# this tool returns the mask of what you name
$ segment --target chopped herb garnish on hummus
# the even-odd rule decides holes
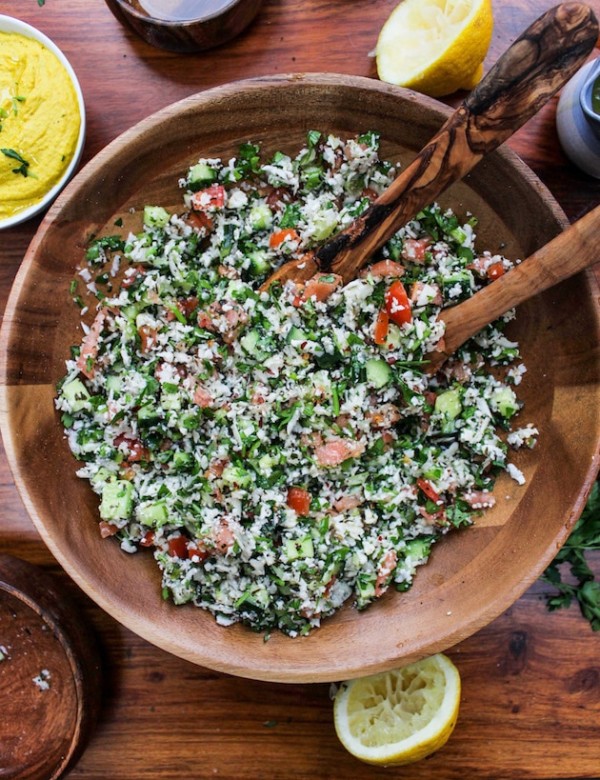
[[[22,164],[19,167],[12,169],[12,172],[16,174],[20,174],[26,177],[30,175],[28,170],[30,165],[30,163],[26,160],[17,152],[13,149],[3,148],[0,151],[8,158],[13,159]]]

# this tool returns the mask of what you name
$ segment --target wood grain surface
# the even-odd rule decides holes
[[[576,609],[549,614],[545,610],[542,585],[536,583],[516,604],[486,628],[449,651],[461,671],[464,688],[460,719],[449,745],[429,760],[399,770],[378,770],[355,761],[340,746],[334,733],[328,685],[291,686],[242,680],[202,669],[162,652],[129,632],[91,603],[60,570],[29,521],[3,455],[0,459],[0,549],[44,567],[61,578],[100,640],[107,680],[100,720],[89,746],[69,777],[118,780],[198,778],[275,779],[391,777],[438,780],[469,778],[552,780],[600,777],[600,636],[593,634]],[[90,159],[121,132],[159,108],[208,87],[251,76],[300,71],[325,71],[375,76],[371,53],[381,26],[396,0],[267,0],[251,28],[225,47],[202,55],[184,56],[153,49],[120,25],[101,0],[48,0],[41,9],[34,0],[4,0],[0,10],[37,26],[63,49],[78,74],[87,104],[89,130],[83,161]],[[575,169],[560,151],[554,124],[555,99],[508,142],[552,191],[571,220],[582,216],[600,201],[600,183]],[[555,3],[542,0],[494,0],[495,29],[486,70],[529,23]],[[39,219],[0,234],[0,311],[4,310],[9,290]],[[457,106],[462,94],[445,101]],[[588,3],[600,14],[600,0]],[[600,555],[592,559],[600,575]],[[0,751],[3,732],[0,718]]]

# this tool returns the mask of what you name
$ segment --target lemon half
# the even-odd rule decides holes
[[[403,0],[394,10],[385,23],[380,33],[375,50],[378,74],[381,80],[419,91],[434,97],[451,94],[459,89],[472,89],[483,76],[483,63],[490,44],[493,28],[492,0]]]
[[[444,746],[453,731],[459,712],[461,685],[459,672],[449,658],[442,654],[437,654],[402,668],[343,683],[337,692],[334,704],[334,722],[338,737],[346,749],[356,757],[368,763],[378,765],[397,765],[408,764],[424,758]]]

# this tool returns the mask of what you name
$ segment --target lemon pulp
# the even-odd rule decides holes
[[[435,97],[446,95],[460,89],[470,89],[475,86],[483,74],[483,61],[488,51],[493,29],[492,0],[403,0],[394,10],[383,26],[378,39],[375,53],[379,78],[387,82],[414,89]]]
[[[451,735],[457,719],[460,701],[460,676],[454,664],[444,654],[438,654],[405,667],[343,683],[336,696],[334,707],[334,719],[336,731],[341,742],[355,757],[375,765],[406,764],[422,759],[442,747]]]

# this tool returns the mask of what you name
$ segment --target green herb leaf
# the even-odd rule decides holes
[[[22,164],[18,168],[12,169],[12,173],[20,174],[26,177],[29,175],[28,170],[30,164],[17,152],[13,149],[6,148],[2,148],[0,151],[8,158],[13,159]]]
[[[542,580],[553,586],[558,593],[547,596],[547,608],[553,610],[569,607],[575,599],[578,603],[582,614],[589,622],[593,631],[600,631],[600,584],[597,580],[585,557],[587,551],[600,549],[600,483],[596,481],[580,518],[574,527],[569,538],[542,576]],[[567,564],[576,582],[572,584],[563,581],[561,564]]]

